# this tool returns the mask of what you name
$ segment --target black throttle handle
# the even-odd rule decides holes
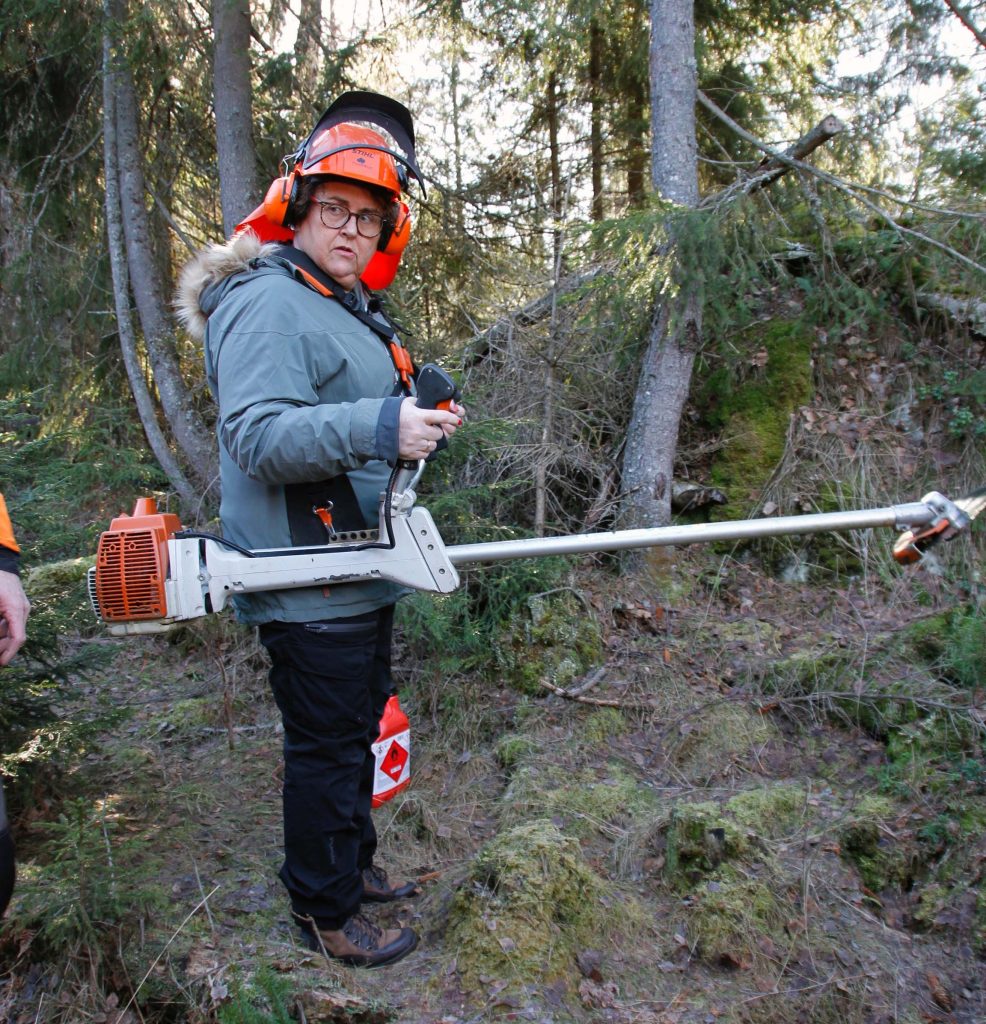
[[[420,368],[415,380],[417,403],[420,408],[431,410],[439,409],[449,411],[451,402],[460,400],[461,394],[458,385],[445,370],[433,363],[428,363]],[[436,449],[425,460],[430,461],[442,450],[448,447],[448,440],[444,435],[437,443]]]

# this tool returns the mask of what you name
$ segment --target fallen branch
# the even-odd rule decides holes
[[[943,312],[956,321],[967,324],[980,332],[986,333],[986,301],[976,298],[959,298],[938,293],[919,292],[916,296],[918,304],[927,309]]]
[[[645,707],[645,705],[632,704],[621,700],[581,696],[582,690],[570,691],[560,687],[542,678],[541,685],[555,695],[565,699],[580,703],[601,707],[630,708],[637,709]]]
[[[986,268],[938,240],[900,224],[875,203],[867,199],[866,195],[888,200],[896,205],[938,216],[983,219],[982,213],[933,207],[912,201],[871,186],[847,182],[804,161],[806,157],[847,128],[835,115],[829,115],[786,150],[775,149],[744,129],[699,89],[697,101],[738,136],[766,155],[752,174],[703,199],[699,205],[701,209],[716,208],[739,196],[748,195],[767,186],[792,169],[802,170],[840,190],[888,222],[893,229],[904,235],[910,235],[981,272],[986,272]],[[598,265],[572,275],[559,283],[558,287],[539,296],[516,312],[504,317],[470,340],[466,365],[479,364],[502,340],[507,340],[515,329],[534,326],[549,316],[558,298],[567,296],[610,270],[609,265]]]
[[[767,154],[749,178],[743,179],[704,199],[700,204],[700,208],[716,207],[725,202],[730,201],[738,195],[748,195],[767,186],[789,171],[796,163],[802,161],[818,148],[845,130],[845,124],[833,115],[829,115],[785,151],[772,153],[764,150]],[[721,110],[699,90],[698,95],[699,101],[718,117]]]
[[[595,706],[641,709],[649,706],[627,702],[622,700],[588,697],[584,695],[606,678],[607,665],[599,666],[582,678],[578,685],[570,689],[566,689],[558,686],[545,679],[541,679],[541,684],[552,693],[564,699]]]
[[[952,0],[944,0],[946,5],[958,19],[975,37],[981,46],[986,47],[986,33],[984,33],[973,23],[970,13],[967,8],[961,8]]]
[[[699,101],[718,119],[742,138],[772,158],[789,167],[801,170],[834,187],[888,223],[891,228],[901,235],[913,237],[926,244],[939,249],[954,259],[981,273],[986,274],[986,266],[980,264],[937,239],[899,223],[885,210],[861,194],[863,192],[879,192],[862,186],[850,185],[839,178],[774,148],[763,142],[744,129],[699,90],[698,95]],[[893,202],[903,206],[911,205],[905,201],[890,196]]]
[[[575,292],[611,269],[608,265],[599,265],[571,275],[558,283],[557,287],[539,296],[517,311],[501,319],[482,332],[474,336],[470,343],[467,363],[474,365],[486,357],[501,341],[509,339],[514,330],[534,326],[550,315],[558,300]],[[765,187],[788,171],[792,161],[801,160],[844,129],[843,123],[833,115],[828,116],[783,154],[768,153],[768,157],[751,177],[707,197],[700,205],[704,207],[720,205],[740,194],[747,194]]]
[[[549,291],[539,296],[520,309],[501,319],[471,339],[466,362],[473,365],[485,358],[500,342],[509,338],[515,329],[533,326],[551,315],[556,308],[559,299],[571,294],[590,283],[609,269],[607,265],[599,265],[565,278]]]

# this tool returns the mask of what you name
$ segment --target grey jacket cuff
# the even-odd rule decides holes
[[[400,410],[403,399],[402,395],[384,399],[376,430],[376,456],[392,465],[397,462],[399,447],[399,424]]]

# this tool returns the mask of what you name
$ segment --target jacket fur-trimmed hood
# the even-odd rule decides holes
[[[253,270],[253,261],[273,254],[277,248],[276,243],[262,243],[252,230],[245,229],[226,242],[211,244],[190,260],[181,271],[174,305],[178,320],[197,341],[203,341],[210,309],[202,304],[206,290],[233,276]]]

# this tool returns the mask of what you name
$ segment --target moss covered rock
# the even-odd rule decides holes
[[[751,940],[754,936],[762,943],[766,940],[780,945],[783,940],[784,925],[792,910],[786,901],[774,891],[766,881],[724,865],[695,889],[690,901],[690,912],[687,926],[688,938],[703,958],[714,963],[725,963],[734,967],[746,967],[758,955]]]
[[[476,857],[468,878],[453,898],[450,916],[448,943],[456,952],[457,968],[467,988],[482,989],[484,979],[495,978],[515,987],[534,982],[577,984],[576,952],[587,942],[598,943],[611,915],[602,902],[608,887],[585,863],[578,840],[564,835],[553,823],[541,820],[510,828],[486,845]]]
[[[749,839],[745,831],[732,819],[724,814],[719,805],[711,801],[676,804],[671,813],[666,840],[665,873],[673,880],[682,875],[687,881],[695,881],[700,874],[711,871],[724,861],[745,854],[749,848]]]
[[[654,793],[618,766],[611,766],[605,778],[598,779],[588,770],[572,771],[559,767],[525,765],[515,771],[504,799],[501,823],[508,826],[538,815],[549,818],[566,834],[582,837],[609,826],[625,827],[638,817],[653,817],[658,802]]]
[[[84,580],[89,569],[95,562],[94,556],[77,558],[42,564],[31,568],[26,575],[24,582],[25,589],[36,597],[60,597],[66,589]]]
[[[908,845],[895,839],[891,824],[898,815],[893,804],[888,798],[870,795],[863,798],[849,814],[847,822],[839,834],[842,855],[856,866],[864,885],[874,892],[879,892],[891,886],[905,886],[913,879],[914,869],[912,852]]]
[[[583,602],[575,592],[563,589],[558,591],[529,598],[524,607],[512,615],[506,631],[495,648],[498,665],[504,678],[510,685],[524,693],[541,693],[545,682],[563,688],[600,661],[603,655],[602,631],[593,616],[589,615]]]
[[[746,790],[727,801],[724,810],[740,827],[763,838],[777,838],[796,830],[805,816],[807,792],[801,784],[779,784]]]

